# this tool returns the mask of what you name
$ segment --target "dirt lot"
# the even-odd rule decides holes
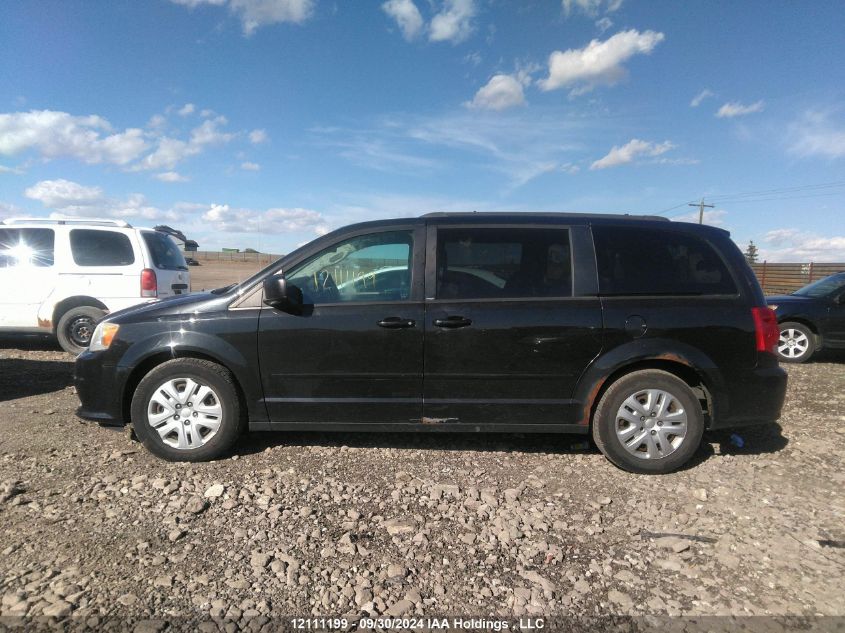
[[[23,622],[8,616],[52,617],[95,628],[141,621],[141,630],[162,630],[165,621],[188,628],[214,617],[229,627],[270,630],[291,615],[410,615],[593,616],[601,614],[666,615],[845,615],[845,354],[829,355],[807,365],[790,367],[789,395],[781,424],[741,430],[744,447],[735,446],[728,433],[709,435],[690,468],[665,477],[643,477],[620,472],[578,438],[564,436],[394,435],[301,433],[255,434],[242,439],[233,457],[209,464],[171,464],[155,459],[125,434],[76,419],[71,357],[40,339],[0,339],[0,597],[0,626]],[[210,266],[204,273],[221,285],[228,280]]]
[[[197,291],[205,289],[211,289],[227,285],[234,282],[242,281],[265,266],[260,266],[256,263],[242,262],[217,262],[201,261],[199,266],[190,266],[192,291]]]

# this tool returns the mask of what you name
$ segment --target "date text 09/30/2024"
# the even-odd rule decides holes
[[[425,631],[436,630],[443,631],[460,630],[477,631],[481,630],[498,631],[510,630],[525,631],[538,631],[545,628],[544,618],[521,618],[517,621],[479,617],[361,617],[353,624],[349,618],[313,617],[309,618],[293,618],[289,621],[293,629],[305,631],[348,631],[352,624],[356,630],[404,630]]]

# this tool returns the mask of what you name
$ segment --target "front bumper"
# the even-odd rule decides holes
[[[717,412],[708,429],[722,429],[748,425],[771,423],[779,419],[785,398],[787,385],[787,373],[778,365],[755,369],[729,385],[729,407],[727,411]]]
[[[94,421],[106,426],[125,426],[122,397],[123,389],[123,382],[119,368],[103,360],[102,353],[85,351],[76,358],[74,380],[77,393],[81,405],[76,412],[77,416],[84,419]]]

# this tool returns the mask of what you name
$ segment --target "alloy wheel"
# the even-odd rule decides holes
[[[803,332],[797,329],[791,328],[781,330],[777,348],[779,353],[784,357],[790,359],[797,359],[803,356],[808,350],[810,342],[808,336]]]

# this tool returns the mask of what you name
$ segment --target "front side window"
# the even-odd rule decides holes
[[[735,294],[738,290],[724,263],[710,244],[696,236],[680,232],[634,227],[605,226],[592,228],[597,261],[600,295],[692,295]]]
[[[379,302],[409,300],[411,292],[411,280],[413,241],[412,231],[392,231],[358,236],[331,246],[304,263],[284,272],[286,280],[302,289],[304,304],[314,304],[372,301]]]
[[[55,234],[53,229],[39,228],[0,228],[0,268],[27,267],[49,267],[54,265],[54,254]]]
[[[70,243],[74,262],[80,266],[127,266],[135,263],[135,257],[132,245],[127,235],[114,231],[83,229],[72,229],[70,233]]]
[[[564,229],[473,228],[459,229],[439,229],[438,234],[437,275],[437,299],[530,298],[567,297],[572,295],[572,275],[569,231]]]

